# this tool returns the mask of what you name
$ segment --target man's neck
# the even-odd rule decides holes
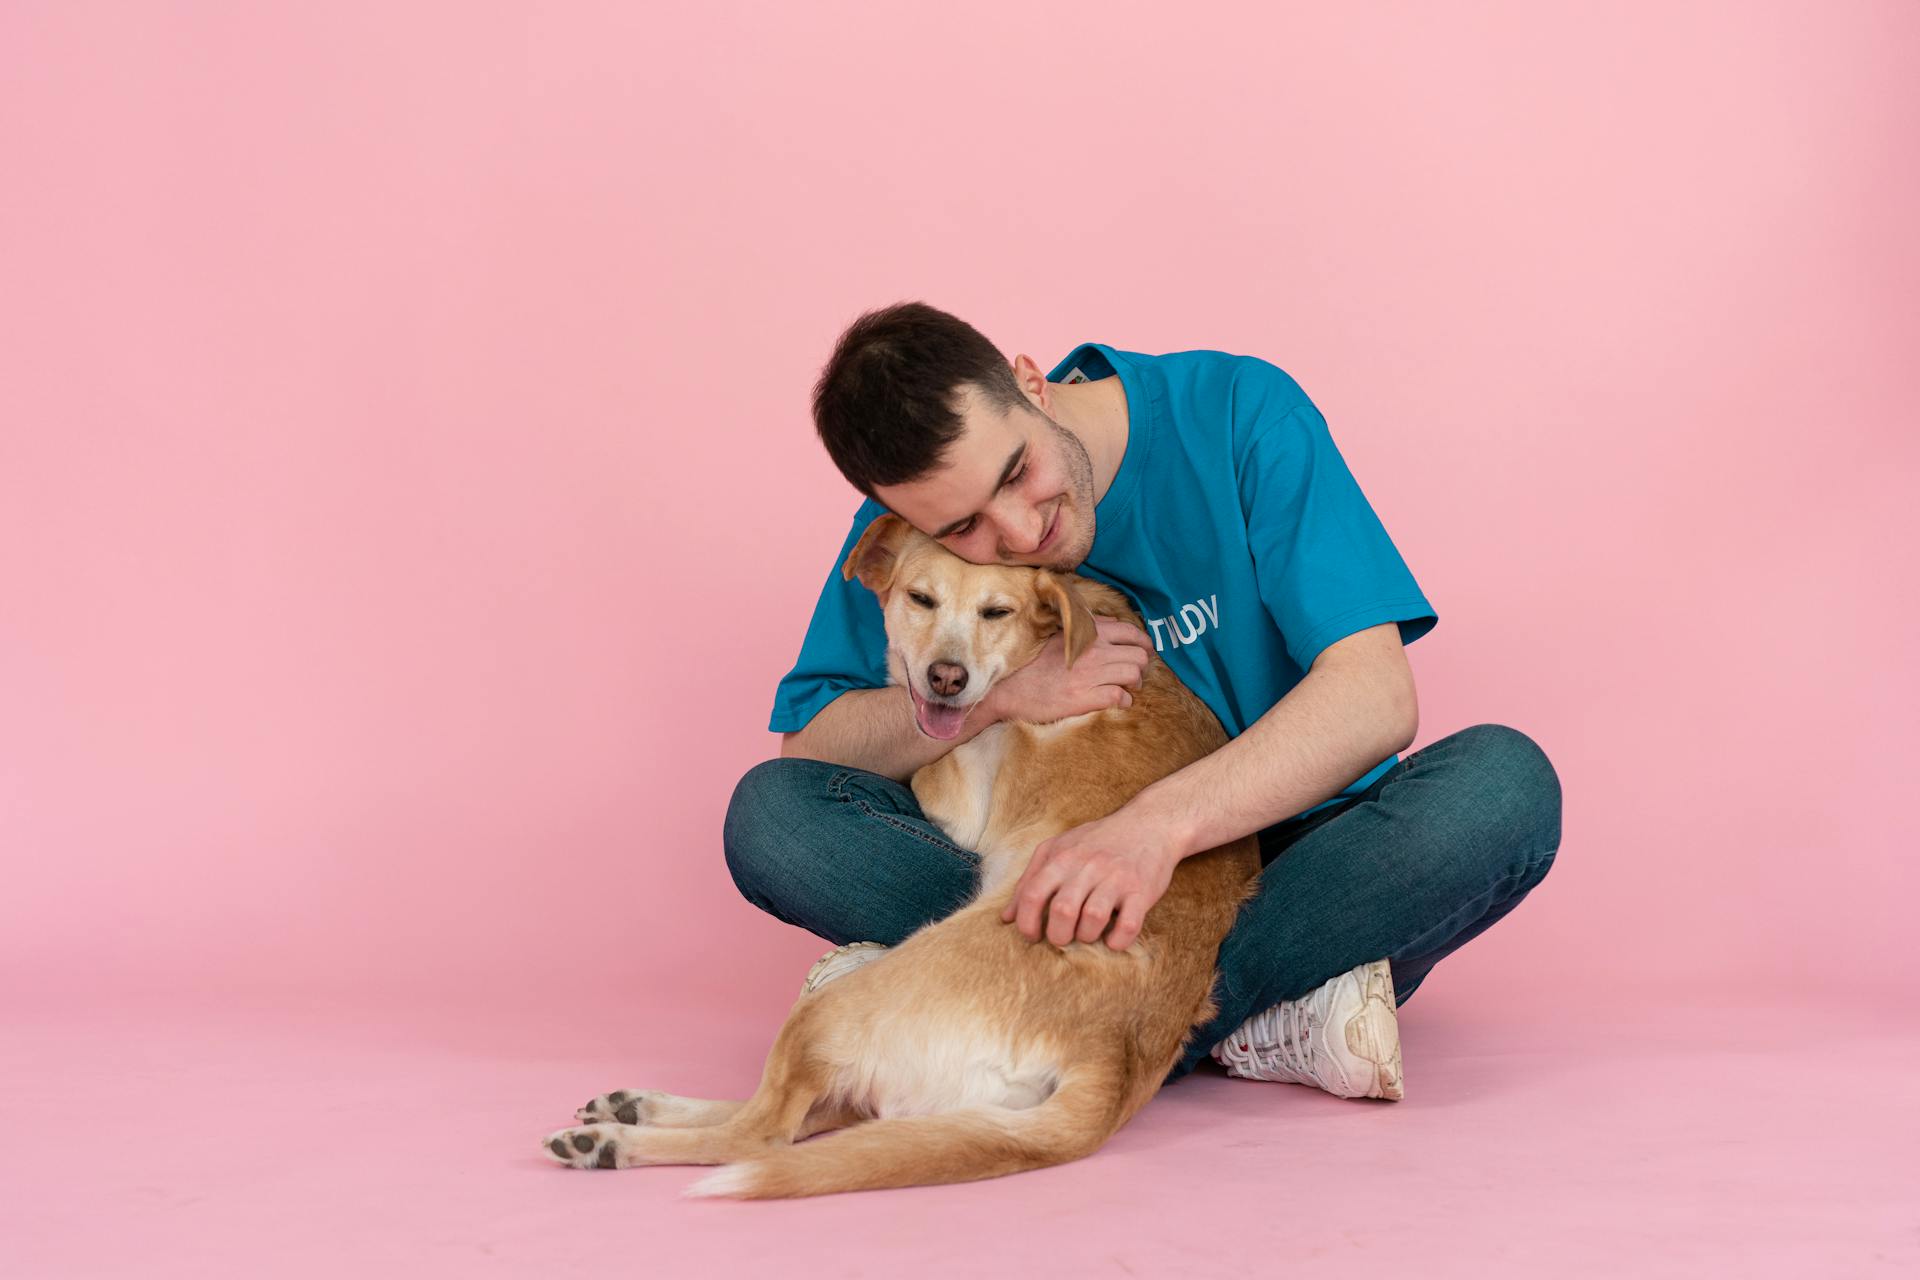
[[[1121,379],[1117,375],[1093,381],[1071,384],[1055,384],[1052,394],[1058,421],[1078,437],[1087,450],[1092,473],[1095,504],[1103,498],[1117,474],[1126,451],[1130,422],[1129,408]]]

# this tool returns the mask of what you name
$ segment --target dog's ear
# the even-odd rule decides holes
[[[899,553],[903,543],[912,526],[898,516],[888,511],[871,522],[845,561],[842,571],[844,580],[856,578],[866,587],[884,600],[897,570]]]
[[[1066,663],[1069,667],[1089,648],[1097,636],[1097,624],[1093,614],[1068,582],[1042,569],[1036,574],[1034,588],[1041,611],[1056,617],[1065,636]]]

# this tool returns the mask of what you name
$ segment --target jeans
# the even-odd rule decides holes
[[[1194,1035],[1166,1080],[1183,1077],[1252,1014],[1299,997],[1359,965],[1385,957],[1391,962],[1397,1004],[1404,1004],[1439,961],[1505,916],[1549,872],[1561,839],[1561,789],[1555,769],[1527,735],[1498,724],[1480,724],[1442,738],[1400,760],[1362,794],[1258,832],[1263,867],[1258,893],[1245,904],[1218,952],[1217,1016]],[[966,904],[976,891],[979,856],[952,843],[922,812],[907,786],[866,770],[801,758],[777,758],[753,766],[735,788],[724,826],[725,853],[735,884],[754,906],[837,945],[862,940],[893,945]]]

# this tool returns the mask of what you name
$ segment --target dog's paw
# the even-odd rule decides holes
[[[547,1156],[560,1164],[579,1169],[610,1169],[628,1167],[621,1158],[617,1125],[594,1124],[583,1127],[564,1129],[551,1134],[543,1142],[542,1149]]]
[[[575,1111],[576,1120],[586,1123],[614,1122],[632,1125],[648,1123],[652,1100],[657,1096],[657,1091],[643,1090],[617,1090],[608,1094],[597,1096]]]

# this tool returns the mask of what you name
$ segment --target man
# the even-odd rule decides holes
[[[1437,962],[1510,911],[1548,872],[1560,842],[1560,783],[1540,747],[1510,727],[1477,724],[1401,759],[1417,732],[1416,690],[1403,649],[1438,619],[1342,460],[1319,412],[1293,379],[1266,361],[1205,350],[1153,356],[1084,343],[1045,376],[1025,354],[1012,362],[964,321],[917,302],[863,314],[841,338],[814,391],[815,426],[838,469],[865,497],[823,590],[795,667],[779,684],[769,729],[784,733],[781,758],[757,765],[737,785],[724,829],[728,864],[743,895],[769,913],[841,945],[813,968],[807,990],[873,957],[971,898],[978,860],[925,819],[905,783],[915,771],[1002,718],[1040,722],[1127,703],[1153,650],[1220,717],[1228,745],[1152,785],[1115,813],[1039,845],[1005,918],[1027,938],[1129,945],[1180,859],[1257,831],[1262,849],[1261,885],[1219,950],[1218,1017],[1195,1033],[1169,1081],[1212,1054],[1233,1076],[1311,1084],[1343,1096],[1402,1097],[1396,1012]],[[905,688],[887,687],[884,622],[876,598],[839,568],[868,523],[890,510],[968,561],[1068,569],[1119,587],[1139,608],[1149,631],[1101,618],[1096,643],[1069,669],[1056,636],[1036,661],[998,684],[951,740],[920,733]]]

